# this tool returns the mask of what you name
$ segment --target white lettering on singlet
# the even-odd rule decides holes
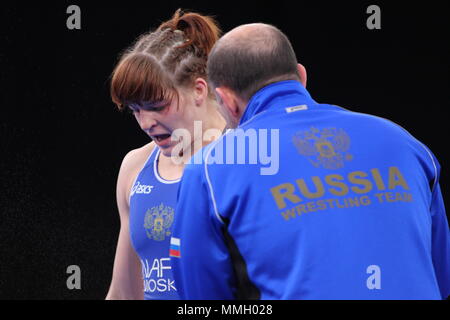
[[[135,185],[133,187],[131,191],[131,196],[133,196],[135,194],[149,194],[151,193],[154,186],[148,185],[142,185],[138,180]]]
[[[170,258],[156,258],[150,266],[149,262],[146,258],[145,261],[141,260],[142,266],[142,274],[144,282],[144,291],[152,293],[156,291],[159,292],[173,291],[177,291],[177,290],[174,284],[174,280],[169,277],[171,276],[166,270],[171,270],[170,262]]]

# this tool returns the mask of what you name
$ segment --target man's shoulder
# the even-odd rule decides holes
[[[410,132],[405,128],[401,125],[393,120],[386,118],[382,116],[360,112],[347,110],[348,112],[343,116],[351,118],[357,127],[364,128],[367,130],[372,130],[376,129],[388,131],[392,134],[396,133],[399,135],[409,139],[414,138]]]

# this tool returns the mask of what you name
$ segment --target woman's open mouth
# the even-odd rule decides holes
[[[152,138],[155,138],[153,139],[159,142],[163,141],[169,138],[170,138],[171,135],[169,134],[164,134],[160,135],[152,136]]]
[[[159,135],[152,135],[151,137],[155,142],[158,146],[163,147],[169,144],[170,144],[171,140],[171,134],[163,134]]]

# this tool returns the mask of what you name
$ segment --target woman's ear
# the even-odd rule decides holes
[[[207,97],[208,95],[208,85],[206,81],[202,78],[196,78],[194,82],[194,86],[195,102],[196,106],[201,106]]]

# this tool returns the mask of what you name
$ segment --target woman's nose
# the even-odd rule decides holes
[[[145,131],[149,131],[151,129],[157,124],[157,122],[152,112],[148,112],[141,110],[140,111],[137,115],[137,118],[140,125],[141,129]]]

